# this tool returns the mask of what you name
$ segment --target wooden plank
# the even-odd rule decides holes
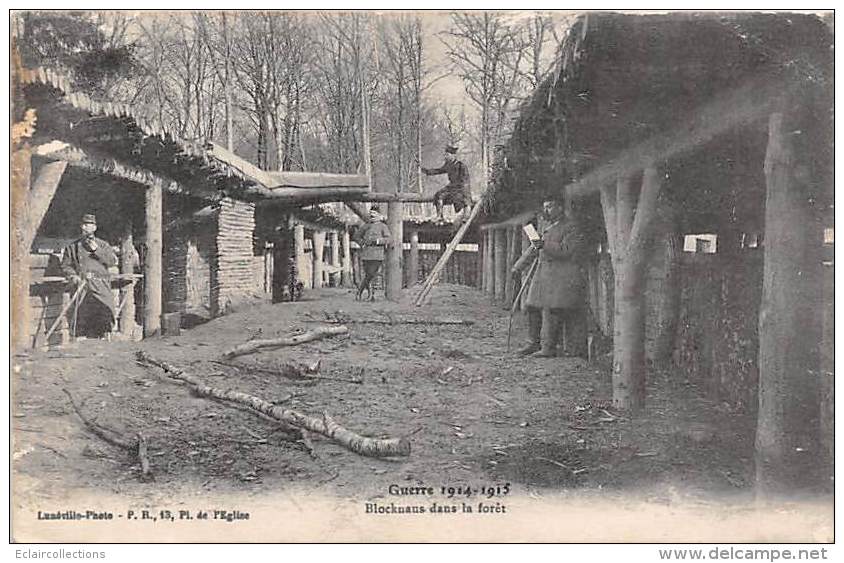
[[[482,201],[475,204],[467,220],[461,226],[451,241],[447,246],[445,251],[429,275],[422,289],[414,301],[415,306],[420,306],[426,302],[432,288],[437,282],[441,271],[452,255],[473,222],[479,214],[482,206]]]
[[[68,163],[67,161],[55,161],[44,164],[40,169],[37,176],[33,182],[29,194],[29,214],[27,220],[27,240],[31,244],[51,202]]]

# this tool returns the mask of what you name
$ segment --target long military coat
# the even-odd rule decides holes
[[[543,247],[539,252],[539,265],[529,288],[526,305],[530,307],[547,308],[580,308],[586,306],[586,274],[584,266],[588,245],[584,232],[578,221],[565,219],[547,226],[542,235]]]
[[[90,252],[85,246],[83,237],[73,242],[64,249],[61,265],[64,274],[67,278],[74,274],[84,279],[88,279],[86,287],[87,293],[101,302],[109,308],[113,317],[115,313],[115,306],[110,284],[110,275],[108,269],[117,264],[117,258],[109,243],[101,239],[94,237],[97,247],[96,251]]]
[[[362,226],[358,232],[356,238],[357,242],[362,246],[360,255],[362,260],[374,260],[383,261],[385,257],[385,252],[384,247],[389,244],[391,236],[389,229],[385,223],[381,221],[370,221]]]

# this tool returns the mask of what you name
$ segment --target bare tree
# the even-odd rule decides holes
[[[502,131],[510,103],[522,87],[522,66],[525,59],[523,37],[520,27],[509,22],[502,15],[488,12],[479,14],[454,12],[451,16],[452,28],[440,35],[456,72],[462,77],[467,95],[480,109],[480,140],[483,168],[487,171],[489,147],[494,136]]]

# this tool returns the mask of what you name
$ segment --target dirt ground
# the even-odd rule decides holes
[[[439,285],[429,306],[414,308],[407,294],[403,303],[353,301],[353,292],[343,289],[310,290],[299,303],[250,305],[174,336],[134,343],[85,341],[63,349],[13,359],[13,472],[16,498],[29,504],[61,498],[71,491],[106,493],[150,502],[182,494],[233,494],[254,497],[285,490],[313,491],[328,496],[389,502],[388,485],[501,485],[507,483],[522,495],[573,494],[598,498],[624,498],[632,494],[659,503],[675,499],[750,498],[754,420],[706,400],[680,373],[658,374],[649,380],[647,412],[632,419],[612,410],[609,359],[520,358],[504,353],[509,313],[472,288]],[[240,390],[310,415],[328,413],[340,424],[365,436],[410,438],[413,453],[408,458],[385,460],[362,457],[314,435],[315,460],[301,443],[290,441],[272,422],[247,411],[191,395],[186,388],[133,361],[137,349],[176,365],[215,387]],[[224,349],[251,339],[290,335],[317,327],[326,315],[359,318],[469,319],[471,326],[347,324],[351,334],[231,359],[240,369],[216,363]],[[72,393],[88,417],[129,437],[142,430],[149,440],[154,483],[141,483],[139,466],[121,451],[85,430],[62,389]],[[324,380],[312,385],[248,370],[250,365],[268,368],[283,360],[321,361],[321,374],[342,377],[363,376],[363,385]],[[524,320],[517,318],[513,328],[513,349],[523,344]]]

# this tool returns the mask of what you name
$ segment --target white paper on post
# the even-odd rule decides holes
[[[532,224],[529,223],[523,226],[524,231],[530,241],[533,242],[540,240],[540,235]]]

